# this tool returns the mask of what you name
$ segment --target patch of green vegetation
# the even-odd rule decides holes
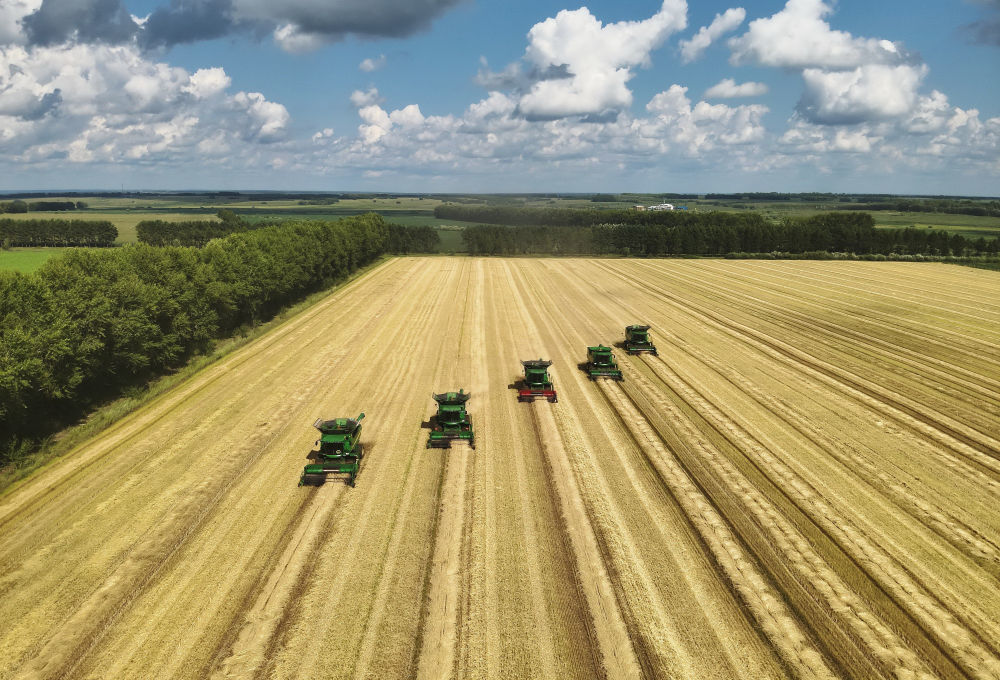
[[[467,248],[465,243],[462,238],[462,230],[453,228],[448,229],[444,228],[438,228],[437,231],[440,241],[439,252],[449,254],[463,252],[467,252]]]
[[[49,259],[66,251],[69,248],[15,248],[7,250],[0,250],[0,270],[9,270],[29,273],[37,270]]]
[[[957,214],[927,213],[878,211],[872,213],[876,223],[876,228],[891,228],[898,229],[912,226],[919,229],[933,228],[963,235],[968,238],[976,238],[980,237],[991,238],[1000,236],[1000,218]]]

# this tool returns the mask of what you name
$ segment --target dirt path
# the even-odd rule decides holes
[[[0,678],[565,678],[1000,677],[1000,303],[1000,276],[956,267],[889,263],[403,258],[387,262],[131,415],[0,497]],[[354,489],[335,479],[320,488],[295,486],[316,434],[310,424],[318,417],[352,416],[366,411],[362,469]],[[625,323],[651,323],[660,357],[619,355],[626,381],[592,383],[578,367],[589,344],[618,342]],[[432,391],[468,389],[478,448],[425,449]],[[510,385],[520,374],[519,359],[550,358],[559,403],[519,404]]]

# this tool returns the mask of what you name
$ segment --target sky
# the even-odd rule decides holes
[[[734,5],[724,0],[602,0],[580,4],[542,0],[0,0],[0,190],[108,189],[145,190],[290,190],[420,192],[670,192],[807,191],[1000,196],[1000,0],[757,0]]]

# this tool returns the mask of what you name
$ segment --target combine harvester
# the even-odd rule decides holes
[[[557,394],[547,372],[548,367],[552,365],[552,361],[540,359],[536,360],[525,360],[521,361],[524,371],[524,379],[518,387],[518,401],[525,402],[531,402],[537,397],[543,397],[552,403],[558,402]]]
[[[618,366],[611,348],[603,345],[588,347],[588,361],[586,365],[586,370],[590,379],[595,380],[599,377],[605,377],[612,378],[619,381],[623,380],[623,375]]]
[[[313,452],[318,463],[306,464],[298,486],[305,484],[324,484],[328,473],[345,473],[349,476],[347,482],[353,488],[360,466],[360,460],[363,455],[363,444],[359,441],[361,430],[361,422],[365,417],[363,411],[356,419],[340,418],[328,420],[319,419],[313,424],[321,433],[321,438],[316,442],[320,447],[318,451]]]
[[[465,404],[472,395],[461,390],[432,395],[438,406],[438,411],[430,420],[431,430],[426,448],[450,448],[452,441],[457,439],[468,441],[471,448],[475,450],[475,437],[470,418],[466,410]]]
[[[647,352],[658,355],[657,349],[650,339],[648,332],[651,326],[639,325],[631,325],[625,327],[625,338],[624,347],[630,356]]]

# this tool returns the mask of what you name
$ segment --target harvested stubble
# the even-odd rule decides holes
[[[478,678],[547,677],[1000,677],[1000,450],[1000,278],[994,272],[901,263],[445,259],[406,258],[388,262],[128,417],[0,499],[0,677],[371,677]],[[366,455],[355,490],[335,481],[320,488],[296,488],[316,417],[349,414],[366,410]],[[426,451],[419,423],[431,413],[431,390],[470,388],[479,448]],[[626,382],[594,385],[576,367],[587,345],[618,340],[623,325],[651,323],[661,356],[619,356]],[[508,387],[524,357],[551,357],[560,403],[518,404]]]

